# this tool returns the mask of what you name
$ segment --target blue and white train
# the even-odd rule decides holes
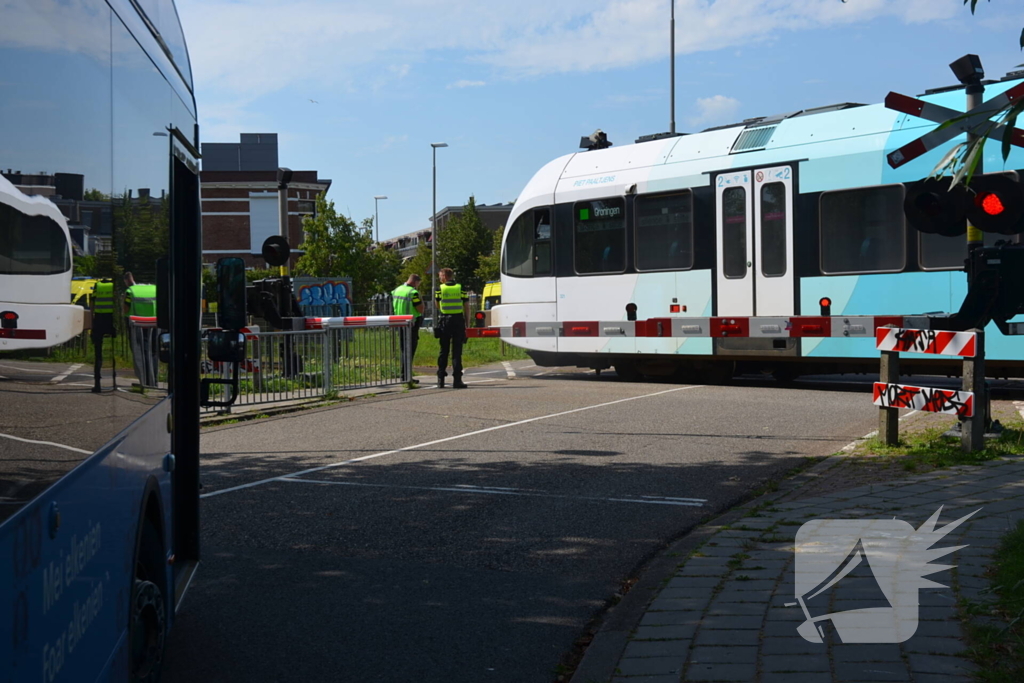
[[[528,183],[514,206],[502,251],[502,303],[492,310],[491,324],[543,365],[615,368],[622,376],[663,375],[700,370],[722,377],[753,369],[786,378],[814,372],[870,371],[878,363],[870,317],[957,311],[966,294],[966,238],[920,233],[907,225],[903,210],[908,185],[928,175],[957,139],[895,170],[888,166],[885,155],[934,128],[935,124],[876,105],[846,103],[746,121],[691,134],[571,154],[547,163]],[[991,327],[987,347],[990,371],[1002,375],[1024,375],[1024,343]],[[575,335],[562,329],[572,321],[645,321],[655,318],[675,327],[676,334],[643,333],[625,322],[611,330],[583,324]],[[687,319],[711,320],[717,316],[751,328],[748,334],[685,334]],[[770,333],[797,316],[830,316],[835,323],[824,334]],[[985,147],[985,170],[990,173],[1024,169],[1024,151],[1015,149],[1004,163],[997,143]],[[965,100],[962,86],[928,91],[922,99],[962,111]],[[1022,81],[1020,72],[987,84],[986,98],[994,97]],[[917,368],[936,370],[945,361],[918,356]],[[986,234],[986,245],[1007,237]]]

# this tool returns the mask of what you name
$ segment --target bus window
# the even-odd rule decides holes
[[[693,224],[692,195],[689,190],[678,194],[655,196],[639,196],[636,202],[636,267],[641,271],[664,270],[681,270],[693,268]]]
[[[625,271],[626,234],[625,203],[622,198],[611,198],[593,201],[576,203],[574,207],[574,259],[576,272],[580,274],[601,273],[620,273]]]
[[[897,272],[903,269],[905,261],[905,220],[903,208],[904,188],[901,184],[887,186],[822,193],[820,200],[821,270],[827,274],[877,272]]]

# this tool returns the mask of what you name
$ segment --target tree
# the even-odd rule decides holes
[[[75,255],[73,259],[73,272],[74,276],[81,276],[94,277],[97,272],[97,261],[95,256],[85,255]]]
[[[432,251],[428,242],[424,240],[419,242],[416,253],[413,257],[403,264],[401,271],[401,280],[406,282],[411,274],[418,274],[422,278],[418,290],[425,302],[432,299],[432,294],[430,293],[431,281],[430,271],[432,258]]]
[[[500,279],[500,269],[501,249],[505,228],[506,227],[502,226],[494,232],[491,250],[489,254],[482,254],[479,258],[476,274],[480,281],[484,283]]]
[[[397,255],[392,251],[376,245],[372,237],[373,218],[365,219],[359,227],[348,217],[336,211],[333,201],[328,201],[322,192],[316,199],[316,212],[314,216],[306,216],[303,221],[305,240],[299,247],[304,253],[296,263],[296,272],[315,277],[348,277],[352,279],[353,293],[362,300],[369,299],[372,295],[390,290],[396,285],[401,267]]]
[[[489,231],[480,218],[475,206],[475,199],[471,195],[461,214],[453,217],[438,233],[438,268],[449,267],[455,271],[457,280],[468,291],[482,292],[483,281],[477,275],[480,256],[491,253],[493,239]]]

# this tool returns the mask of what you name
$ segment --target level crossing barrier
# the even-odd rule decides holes
[[[287,331],[266,331],[253,327],[242,329],[246,339],[246,357],[239,367],[239,392],[233,405],[244,406],[328,398],[344,391],[409,383],[412,378],[409,354],[413,316],[351,316],[326,318],[305,318],[305,330]],[[203,360],[202,369],[204,376],[228,378],[231,371],[230,365]],[[206,342],[204,337],[202,358],[206,358]]]

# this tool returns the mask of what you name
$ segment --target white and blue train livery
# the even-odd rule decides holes
[[[907,224],[903,207],[908,185],[926,176],[959,138],[893,170],[885,156],[937,125],[876,105],[846,103],[746,121],[701,132],[575,153],[550,161],[530,180],[516,202],[502,246],[502,304],[493,309],[491,322],[512,343],[528,350],[538,364],[614,368],[623,376],[711,371],[720,377],[755,369],[786,377],[813,372],[868,371],[877,361],[872,318],[957,311],[966,293],[966,238],[920,233]],[[1024,343],[991,327],[987,349],[991,371],[1016,376],[1024,370]],[[1024,152],[1016,148],[1004,163],[997,143],[985,147],[985,172],[1011,172],[1024,167]],[[962,86],[928,91],[922,99],[963,111],[965,99]],[[1021,82],[1022,72],[986,85],[989,99]],[[825,332],[797,333],[790,319],[816,316]],[[674,330],[671,335],[639,330],[654,319]],[[917,356],[918,367],[934,368],[945,361]],[[569,321],[624,321],[611,327]],[[1007,237],[986,233],[986,245]]]

